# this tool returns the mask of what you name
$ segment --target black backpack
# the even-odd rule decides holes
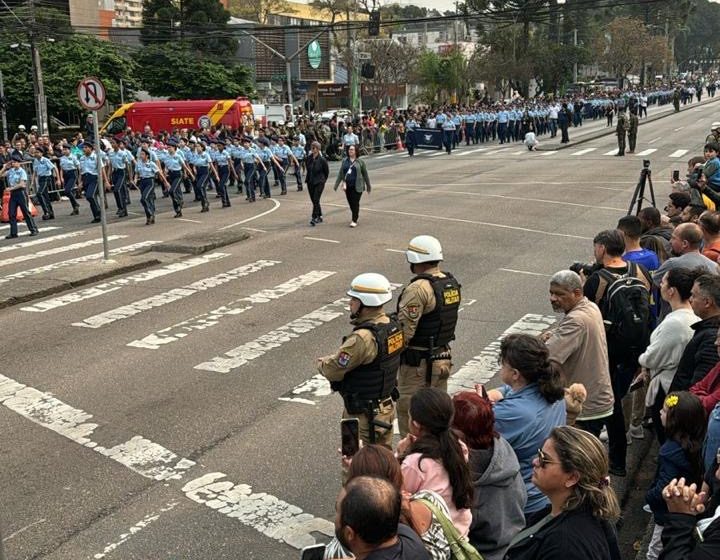
[[[635,359],[646,349],[649,342],[651,314],[650,307],[650,294],[647,283],[642,280],[639,275],[644,273],[635,262],[628,262],[628,273],[619,275],[602,268],[598,273],[607,283],[604,294],[604,302],[601,310],[606,330],[607,341],[610,357],[618,359]]]

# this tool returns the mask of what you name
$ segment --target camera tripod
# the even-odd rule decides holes
[[[651,203],[654,208],[656,204],[655,198],[651,175],[650,162],[649,160],[643,160],[643,167],[628,210],[628,215],[632,214],[635,206],[637,206],[635,215],[639,214],[642,208],[643,200]],[[649,186],[650,199],[645,198],[646,186]]]

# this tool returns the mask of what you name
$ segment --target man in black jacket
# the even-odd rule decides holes
[[[321,146],[319,142],[313,141],[311,145],[311,151],[306,161],[306,183],[308,187],[308,191],[313,207],[310,225],[313,226],[323,221],[320,199],[329,175],[329,168],[328,163],[321,153]]]
[[[720,324],[720,277],[709,274],[704,274],[697,278],[692,288],[690,301],[694,312],[702,320],[691,326],[695,333],[683,352],[675,376],[670,387],[670,391],[684,391],[704,378],[707,373],[719,362],[715,342]]]
[[[663,550],[660,555],[660,560],[714,560],[720,557],[720,517],[716,516],[712,522],[704,529],[701,540],[696,539],[697,520],[695,516],[706,511],[703,503],[704,497],[702,493],[698,494],[695,485],[685,486],[685,481],[682,477],[679,481],[673,479],[669,485],[662,492],[669,511],[662,533]],[[720,468],[715,473],[716,478],[720,479]],[[709,512],[713,515],[717,512]]]

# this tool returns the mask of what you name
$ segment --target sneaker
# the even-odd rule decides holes
[[[652,511],[649,505],[647,504],[645,504],[642,509],[646,512],[652,514]]]
[[[313,227],[316,225],[316,221],[314,218],[310,220],[309,225]]]
[[[608,436],[607,430],[604,426],[603,429],[601,432],[599,437],[600,441],[604,442],[608,442],[609,437]]]
[[[323,221],[323,220],[322,216],[320,216],[315,219],[316,221],[316,223],[322,223]]]
[[[357,227],[357,223],[353,221],[351,221],[349,225],[349,227],[353,228]]]
[[[644,439],[645,437],[644,430],[642,425],[631,425],[628,431],[628,437],[635,439]]]

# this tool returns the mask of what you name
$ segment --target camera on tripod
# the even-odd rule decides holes
[[[634,192],[627,214],[629,215],[633,214],[634,207],[636,207],[635,215],[639,214],[642,208],[643,201],[650,202],[653,207],[656,207],[654,191],[651,177],[650,160],[644,159],[642,163],[642,167],[639,179]],[[645,198],[646,186],[649,186],[650,199]]]

